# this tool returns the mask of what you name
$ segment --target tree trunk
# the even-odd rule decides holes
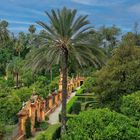
[[[63,52],[62,64],[61,68],[62,72],[62,114],[61,121],[62,125],[61,129],[61,133],[64,134],[66,130],[66,108],[67,94],[67,65],[68,61],[67,63],[68,59],[68,53],[67,49],[64,49]]]

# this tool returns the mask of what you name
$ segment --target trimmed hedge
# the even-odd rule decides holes
[[[77,99],[79,97],[75,96],[67,103],[66,110],[67,113],[71,113],[72,109],[72,107],[74,103]]]
[[[122,103],[120,109],[123,114],[134,119],[139,120],[140,120],[140,91],[137,92],[130,95],[124,96],[123,95]]]
[[[67,117],[67,121],[72,118],[74,118],[78,116],[77,114],[67,114],[66,117]],[[59,114],[59,122],[61,122],[61,114]]]
[[[67,132],[66,134],[62,136],[62,140],[139,140],[140,138],[140,129],[137,122],[131,119],[126,116],[116,112],[112,112],[108,109],[93,109],[95,110],[85,111],[83,112],[75,118],[74,119],[70,119],[67,123]]]
[[[60,138],[60,134],[61,126],[60,124],[53,124],[55,125],[50,125],[46,131],[42,133],[37,136],[36,140],[57,140],[55,139]]]

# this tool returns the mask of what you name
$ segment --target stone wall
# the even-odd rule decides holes
[[[45,116],[49,115],[52,112],[61,104],[62,98],[62,78],[61,76],[59,83],[59,89],[58,91],[51,94],[44,99],[41,98],[37,95],[32,95],[31,99],[27,102],[25,104],[22,108],[20,112],[17,114],[19,119],[19,123],[18,138],[20,140],[20,136],[23,140],[24,139],[25,133],[25,123],[27,118],[30,117],[31,119],[31,131],[34,136],[35,130],[35,120],[37,117],[37,121],[41,122],[45,120]],[[69,97],[72,92],[78,87],[80,86],[81,81],[85,80],[84,79],[83,77],[76,77],[75,79],[73,78],[70,80],[68,80],[68,84],[67,89],[68,87],[68,93],[67,97]]]

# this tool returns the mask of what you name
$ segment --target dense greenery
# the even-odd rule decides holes
[[[140,120],[140,91],[137,92],[130,95],[124,96],[123,97],[121,107],[121,112],[127,116],[128,116],[136,120]]]
[[[37,136],[36,140],[55,140],[60,137],[60,126],[62,125],[58,124],[53,124],[55,125],[50,125],[48,129],[44,132],[43,132]]]
[[[140,48],[132,45],[130,44],[121,44],[114,52],[113,56],[112,57],[108,62],[106,66],[104,66],[101,70],[97,72],[96,79],[96,84],[95,88],[94,88],[97,95],[101,104],[104,106],[105,105],[109,107],[117,110],[120,103],[120,97],[122,97],[124,95],[129,94],[140,89]]]
[[[140,139],[140,132],[138,126],[138,124],[129,118],[125,116],[115,112],[111,112],[110,110],[106,109],[95,109],[97,110],[93,110],[80,113],[81,114],[77,117],[73,119],[70,119],[67,124],[68,125],[67,134],[61,139],[70,140],[90,140],[94,139],[111,140],[113,139],[118,140],[125,140],[136,139],[136,140]]]
[[[66,93],[67,74],[72,77],[77,75],[82,75],[87,77],[80,89],[76,92],[76,96],[72,98],[70,102],[65,106],[66,102],[66,98],[63,98],[63,115],[66,121],[65,114],[67,112],[67,120],[69,120],[67,126],[67,133],[64,137],[64,139],[70,140],[86,139],[101,139],[105,140],[118,139],[140,139],[139,127],[140,109],[140,47],[140,34],[138,30],[138,23],[135,24],[133,32],[124,33],[122,37],[121,30],[114,25],[110,27],[103,26],[98,29],[95,29],[88,27],[89,23],[87,16],[76,16],[77,11],[64,8],[61,10],[52,10],[51,13],[45,12],[50,19],[50,24],[42,22],[38,22],[43,28],[43,30],[36,32],[36,28],[34,25],[30,25],[27,33],[20,32],[16,35],[8,30],[9,25],[8,21],[0,20],[0,140],[3,135],[7,135],[7,131],[18,122],[17,114],[25,102],[29,100],[32,94],[36,94],[44,98],[50,93],[58,90],[60,68],[64,78],[63,83],[64,89],[62,94]],[[57,139],[60,135],[60,124],[51,126],[37,138],[38,140],[51,139]],[[46,122],[39,123],[36,121],[35,127],[38,129],[43,130],[48,127],[48,123]],[[30,129],[30,120],[27,118],[26,127],[27,131],[26,134],[31,136]],[[112,112],[107,109],[95,109],[98,108],[102,108],[106,107],[111,108]],[[85,110],[92,110],[89,111],[78,114]],[[116,110],[118,113],[112,111]]]

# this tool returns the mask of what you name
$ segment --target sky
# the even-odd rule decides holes
[[[52,8],[53,9],[63,8],[64,6],[73,9],[77,9],[79,15],[89,15],[88,18],[93,26],[96,28],[98,28],[104,25],[106,26],[110,26],[115,25],[121,28],[123,33],[124,32],[133,31],[134,22],[136,22],[140,23],[140,0],[0,0],[0,20],[7,20],[9,23],[9,30],[15,33],[17,33],[21,31],[26,32],[28,32],[28,26],[32,24],[36,25],[36,26],[38,30],[41,30],[42,28],[36,24],[36,21],[40,21],[48,22],[48,19],[44,12],[45,11],[50,12]]]

